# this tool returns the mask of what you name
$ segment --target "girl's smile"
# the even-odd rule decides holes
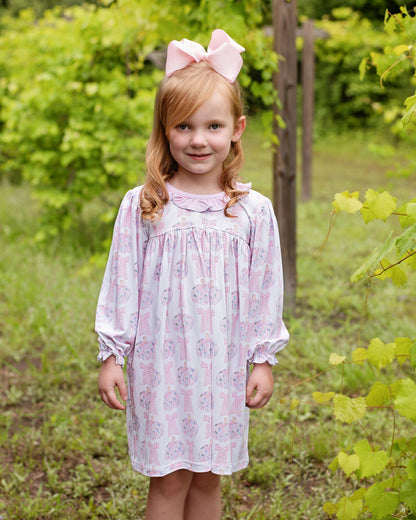
[[[191,188],[196,181],[200,184],[202,175],[204,185],[218,191],[220,178],[223,168],[223,164],[229,154],[232,142],[238,141],[244,131],[246,122],[244,116],[235,122],[231,109],[231,101],[219,90],[205,101],[187,120],[182,122],[171,129],[168,136],[170,151],[179,167],[175,175],[176,187]]]

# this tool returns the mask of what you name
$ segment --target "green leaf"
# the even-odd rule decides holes
[[[415,118],[416,114],[416,93],[415,95],[408,97],[405,101],[406,111],[402,119],[402,121],[403,125],[404,125],[408,124],[411,120]]]
[[[312,396],[317,403],[322,404],[329,402],[334,396],[336,394],[333,392],[322,393],[320,392],[313,392]]]
[[[355,272],[351,277],[351,282],[356,282],[360,280],[366,273],[371,273],[380,262],[389,253],[394,249],[395,245],[395,240],[392,236],[393,232],[392,230],[384,243],[380,248],[376,248],[368,259]]]
[[[323,507],[323,511],[329,516],[335,515],[337,512],[337,505],[330,502],[326,502]]]
[[[402,485],[400,489],[400,500],[406,504],[413,512],[416,512],[416,482],[410,480],[406,480]]]
[[[414,459],[409,459],[407,463],[406,469],[409,479],[413,481],[416,485],[416,460]]]
[[[374,338],[370,343],[368,349],[368,353],[367,358],[370,363],[377,368],[380,369],[389,365],[390,365],[395,358],[395,343],[384,344],[379,338]]]
[[[397,492],[391,492],[385,491],[389,484],[383,483],[376,483],[369,488],[365,496],[365,500],[375,520],[381,520],[390,514],[394,513],[399,503],[399,496]]]
[[[396,348],[395,351],[395,355],[398,362],[401,366],[405,362],[410,358],[410,349],[414,343],[411,338],[403,337],[399,337],[395,339]]]
[[[416,422],[416,384],[411,379],[407,378],[403,380],[402,379],[397,396],[394,403],[397,410],[401,415],[415,422]]]
[[[349,455],[342,451],[338,455],[338,461],[339,465],[347,476],[348,476],[353,472],[359,469],[360,465],[360,460],[358,454]]]
[[[349,424],[356,421],[360,419],[365,415],[366,411],[366,403],[365,398],[361,397],[355,398],[350,398],[342,394],[338,394],[333,397],[334,409],[334,414],[337,420],[348,423]]]
[[[361,478],[377,475],[385,469],[388,463],[389,458],[386,452],[382,450],[374,451],[366,439],[357,442],[354,446],[354,451],[359,456],[360,462],[360,466],[359,470]]]
[[[397,255],[399,258],[404,255],[411,251],[415,250],[416,246],[416,224],[413,225],[406,229],[401,235],[396,238],[396,243]]]
[[[363,205],[359,199],[359,192],[357,191],[349,194],[349,191],[345,191],[342,193],[335,193],[335,199],[332,204],[336,212],[343,211],[347,213],[355,213],[361,209]]]
[[[401,227],[404,228],[412,225],[416,223],[416,198],[413,198],[396,211],[400,214],[399,219]]]
[[[356,500],[352,500],[352,499],[346,496],[340,500],[337,504],[337,520],[354,520],[360,514],[362,507],[363,503],[361,499]]]
[[[377,381],[372,386],[369,393],[366,398],[367,406],[374,407],[385,406],[391,398],[391,394],[388,385]]]
[[[346,357],[347,356],[341,356],[335,353],[331,353],[329,359],[329,364],[333,366],[336,366],[341,364],[345,361]]]
[[[367,349],[362,348],[358,348],[354,350],[352,354],[352,358],[354,363],[358,363],[362,364],[363,362],[367,360],[367,353],[368,355]]]
[[[386,191],[379,193],[369,188],[366,193],[366,202],[361,211],[365,224],[376,219],[386,220],[393,212],[397,207],[395,198],[390,193]]]
[[[414,370],[416,369],[416,341],[415,341],[410,349],[410,361],[411,365]]]

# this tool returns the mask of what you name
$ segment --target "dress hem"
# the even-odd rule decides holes
[[[138,472],[145,476],[154,477],[161,477],[182,469],[194,472],[195,473],[202,473],[211,472],[218,475],[230,475],[238,471],[245,469],[248,466],[249,458],[236,465],[231,468],[223,468],[216,466],[205,466],[201,464],[183,461],[174,463],[159,470],[155,468],[150,471],[142,465],[131,460],[133,470]]]

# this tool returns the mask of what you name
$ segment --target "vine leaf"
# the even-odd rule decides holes
[[[312,396],[315,401],[320,404],[328,403],[334,396],[336,392],[331,392],[323,393],[319,392],[315,391],[317,392],[313,392]]]
[[[378,407],[385,406],[391,398],[391,394],[387,385],[378,381],[372,385],[369,393],[366,398],[367,406],[374,407]]]
[[[378,219],[385,221],[393,212],[397,208],[396,200],[390,193],[386,191],[379,193],[372,189],[368,189],[365,196],[367,202],[361,209],[362,216],[365,222],[368,223],[373,220]]]
[[[416,223],[416,198],[409,200],[405,205],[398,209],[398,212],[400,215],[399,219],[401,227],[404,228]]]
[[[408,97],[405,101],[406,111],[402,119],[402,123],[405,125],[409,123],[412,119],[416,117],[416,93],[415,95]]]
[[[404,255],[409,251],[415,249],[416,245],[416,224],[414,224],[407,228],[401,235],[396,238],[396,243],[397,255],[400,257]]]
[[[392,482],[392,478],[387,481],[373,484],[368,490],[365,496],[365,500],[375,520],[379,520],[383,519],[395,511],[399,503],[399,496],[397,492],[388,492],[386,490]]]
[[[406,504],[412,511],[416,511],[416,483],[411,480],[406,480],[402,485],[400,491],[400,500]]]
[[[355,349],[352,354],[352,359],[354,363],[357,363],[362,364],[366,359],[367,361],[367,349],[359,347],[360,348]]]
[[[416,423],[416,384],[409,378],[405,378],[407,379],[402,380],[395,400],[395,407],[400,414]]]
[[[337,420],[350,424],[351,423],[359,420],[365,415],[366,411],[366,402],[365,398],[361,397],[355,398],[350,398],[342,394],[338,394],[333,397],[334,407],[334,414]]]
[[[346,357],[347,356],[341,356],[335,353],[331,353],[329,359],[329,364],[333,366],[336,366],[341,364],[345,361]]]
[[[374,366],[379,369],[383,368],[391,364],[395,358],[395,343],[391,343],[385,344],[378,338],[371,339],[368,349],[367,358],[370,363]]]
[[[358,455],[360,462],[359,472],[362,478],[376,475],[382,472],[387,466],[389,459],[387,453],[383,450],[374,451],[371,447],[368,441],[365,439],[358,442],[354,445],[354,452]]]
[[[386,257],[380,263],[381,267],[374,272],[374,276],[381,280],[388,278],[390,278],[394,284],[399,287],[405,285],[407,282],[407,276],[405,272],[397,265],[392,264]]]
[[[358,454],[349,455],[342,451],[338,455],[338,461],[339,465],[346,475],[348,476],[355,471],[359,469],[360,465],[360,460]]]
[[[360,514],[362,506],[362,499],[354,500],[349,497],[344,496],[337,504],[337,516],[338,520],[354,520]]]
[[[380,248],[376,248],[367,260],[355,271],[351,277],[351,282],[357,282],[365,275],[369,272],[372,272],[382,259],[395,248],[395,238],[392,237],[393,231],[391,231],[388,237],[384,243]]]
[[[344,211],[344,212],[353,214],[362,209],[363,204],[359,199],[359,192],[357,191],[349,194],[349,191],[345,191],[342,193],[336,193],[332,205],[336,213],[337,212]]]
[[[416,485],[416,460],[412,459],[410,459],[407,464],[406,470],[409,477],[409,479],[411,479]]]
[[[416,369],[416,340],[411,347],[410,350],[410,362],[413,369]]]
[[[410,357],[411,348],[414,342],[410,338],[404,337],[399,337],[395,339],[396,348],[395,354],[397,361],[401,365],[407,361]]]

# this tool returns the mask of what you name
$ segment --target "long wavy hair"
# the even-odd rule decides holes
[[[241,88],[237,82],[230,83],[213,69],[206,60],[190,65],[183,69],[176,71],[172,76],[164,78],[160,85],[155,101],[153,129],[146,149],[146,162],[147,170],[146,179],[140,197],[140,205],[143,219],[156,220],[162,215],[164,206],[169,200],[169,195],[165,184],[177,171],[178,165],[171,155],[168,138],[170,130],[187,119],[208,99],[219,90],[225,94],[230,101],[235,123],[244,114]],[[229,154],[223,164],[223,170],[220,180],[220,186],[229,199],[224,208],[225,215],[229,217],[234,216],[227,211],[247,192],[236,189],[244,157],[241,143],[239,139],[237,142],[232,142]]]

